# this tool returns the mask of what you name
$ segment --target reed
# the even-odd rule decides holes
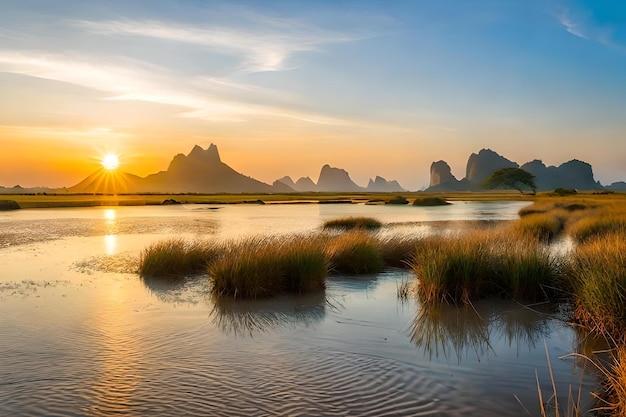
[[[419,280],[418,295],[425,302],[449,301],[455,303],[466,303],[478,296],[483,286],[483,282],[489,275],[490,254],[489,235],[483,232],[477,231],[452,237],[448,236],[441,236],[425,238],[416,249],[411,266]]]
[[[381,254],[384,264],[388,266],[402,268],[408,268],[415,250],[421,239],[420,237],[405,235],[401,235],[397,236],[377,236],[377,244]]]
[[[384,263],[379,243],[377,239],[371,235],[362,231],[352,231],[335,237],[329,241],[326,248],[326,252],[329,258],[332,271],[350,274],[370,274],[379,272],[384,267]]]
[[[323,226],[324,229],[332,229],[349,230],[358,229],[373,230],[378,229],[382,227],[382,223],[374,218],[364,217],[346,217],[330,220],[325,222]]]
[[[552,287],[560,275],[559,264],[550,254],[547,249],[535,240],[511,237],[498,230],[491,231],[476,231],[454,236],[441,236],[425,238],[417,247],[411,265],[419,280],[418,294],[424,302],[436,302],[443,301],[463,304],[488,295],[499,294],[515,298],[538,299],[549,295],[545,288]]]
[[[610,233],[590,240],[577,246],[573,254],[569,275],[574,289],[574,299],[576,306],[575,314],[578,319],[592,329],[601,334],[618,335],[623,334],[626,328],[626,233]]]
[[[557,236],[563,229],[566,216],[559,215],[559,212],[549,211],[551,212],[529,214],[522,217],[513,224],[513,232],[523,238],[527,236],[531,237],[537,240],[548,241]]]
[[[141,252],[139,262],[139,274],[144,277],[165,277],[169,278],[180,277],[190,274],[195,274],[204,271],[208,263],[217,257],[221,251],[220,246],[214,242],[200,241],[187,241],[183,239],[169,239],[152,244]]]
[[[236,298],[261,298],[273,296],[282,293],[302,293],[325,288],[325,279],[328,273],[328,264],[322,239],[294,235],[290,236],[250,237],[229,243],[223,255],[210,264],[209,271],[214,295]]]
[[[547,298],[553,294],[562,275],[560,260],[552,255],[547,247],[532,239],[510,239],[503,242],[499,249],[492,251],[493,258],[491,262],[494,277],[495,291],[500,290],[515,299],[535,300]]]
[[[626,214],[616,213],[612,213],[607,210],[581,219],[572,225],[569,231],[570,235],[575,238],[578,242],[583,242],[591,239],[595,237],[613,233],[618,233],[626,235]]]

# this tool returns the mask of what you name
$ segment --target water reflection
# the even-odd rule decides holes
[[[539,311],[535,311],[520,305],[506,302],[507,306],[503,306],[504,301],[485,301],[475,305],[461,306],[442,304],[422,306],[413,321],[410,330],[410,340],[432,360],[441,356],[447,360],[455,357],[458,363],[470,356],[474,357],[479,361],[495,352],[494,345],[504,341],[509,347],[516,346],[518,355],[522,348],[533,350],[541,340],[549,335],[549,328],[552,317]]]
[[[299,296],[287,296],[263,300],[248,300],[214,299],[211,314],[212,323],[223,333],[237,336],[252,337],[256,335],[285,328],[308,327],[315,326],[324,320],[327,308],[336,308],[327,298],[324,290],[316,293]]]
[[[112,255],[116,253],[117,245],[117,235],[105,235],[104,238],[105,254],[108,255]]]

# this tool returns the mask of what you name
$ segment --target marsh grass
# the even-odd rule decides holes
[[[515,299],[522,299],[531,300],[546,299],[554,293],[554,289],[561,276],[560,261],[552,255],[547,247],[540,245],[536,240],[511,240],[506,240],[492,250],[493,259],[491,263],[493,270],[495,285],[509,296]]]
[[[513,224],[513,232],[523,237],[528,236],[537,240],[548,241],[557,236],[563,229],[566,216],[563,216],[558,210],[557,212],[551,211],[550,212],[529,214],[522,217]]]
[[[324,229],[334,229],[347,230],[358,229],[373,230],[378,229],[382,227],[382,223],[376,219],[367,217],[346,217],[330,220],[325,222],[323,226]]]
[[[409,268],[410,263],[417,246],[422,239],[421,237],[403,235],[398,236],[377,236],[377,245],[383,260],[386,266],[402,268]]]
[[[326,248],[326,252],[330,262],[331,270],[334,272],[352,274],[371,274],[379,272],[383,269],[384,263],[378,239],[371,235],[365,232],[357,230],[342,234],[331,239]]]
[[[325,279],[328,273],[328,263],[324,248],[324,239],[293,235],[289,236],[251,237],[228,243],[223,254],[208,266],[214,295],[236,298],[249,298],[253,299],[273,296],[283,293],[303,293],[325,288]]]
[[[450,205],[451,203],[440,197],[430,196],[432,197],[419,197],[414,200],[412,204],[414,206],[420,206],[424,207],[435,206],[439,206]]]
[[[218,256],[221,251],[220,245],[214,242],[202,241],[189,241],[182,239],[169,239],[152,244],[141,252],[139,260],[139,274],[144,277],[163,277],[168,278],[181,277],[190,274],[195,274],[203,272],[208,264]]]
[[[425,238],[416,249],[411,266],[419,280],[418,294],[422,300],[427,302],[448,301],[454,303],[467,303],[478,296],[483,288],[483,281],[488,278],[489,272],[490,255],[489,234],[481,231],[478,231],[457,236],[438,236]]]
[[[492,231],[475,231],[454,236],[441,236],[425,238],[417,247],[410,265],[420,281],[417,293],[424,302],[437,302],[468,303],[472,300],[489,295],[498,294],[514,298],[535,299],[545,298],[547,288],[552,286],[559,275],[558,264],[545,247],[530,239],[521,240],[513,238],[498,230]]]
[[[598,236],[614,233],[618,233],[626,235],[626,213],[613,213],[604,211],[594,215],[583,218],[574,223],[570,228],[569,233],[573,237],[579,242],[584,242]]]
[[[575,315],[584,324],[601,334],[619,335],[626,331],[626,233],[611,233],[591,240],[577,246],[573,254],[569,276],[573,280],[574,296],[576,306]]]

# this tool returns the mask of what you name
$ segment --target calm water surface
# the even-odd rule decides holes
[[[394,270],[368,277],[330,277],[324,293],[254,302],[217,302],[208,297],[208,277],[192,277],[177,285],[142,280],[134,273],[138,254],[148,244],[173,235],[228,238],[257,233],[282,233],[319,229],[324,220],[349,215],[369,215],[385,221],[387,233],[431,233],[450,220],[512,220],[523,203],[462,202],[446,207],[428,208],[352,205],[311,205],[130,207],[41,210],[25,210],[0,214],[0,415],[129,415],[368,415],[517,416],[538,413],[536,371],[545,394],[552,393],[546,354],[547,349],[563,401],[570,385],[587,393],[596,386],[594,376],[579,363],[558,358],[583,347],[579,336],[552,311],[534,311],[511,301],[489,300],[464,310],[455,308],[425,309],[416,302],[396,299],[398,283],[413,277],[406,271]]]

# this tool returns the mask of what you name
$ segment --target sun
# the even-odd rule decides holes
[[[109,153],[104,156],[101,162],[102,165],[105,169],[110,170],[114,170],[119,167],[119,157],[115,154],[113,154]]]

